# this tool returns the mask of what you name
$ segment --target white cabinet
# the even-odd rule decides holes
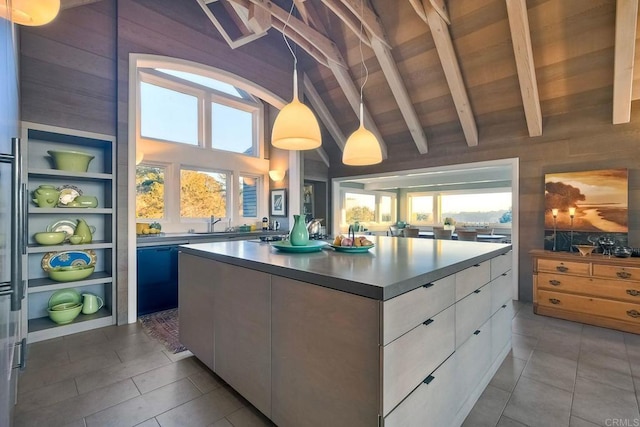
[[[461,300],[456,303],[456,319],[455,323],[456,339],[456,348],[468,339],[491,315],[491,285],[487,284],[471,293]]]
[[[490,280],[490,260],[483,262],[456,273],[456,292],[455,299],[457,302],[472,292],[488,283]]]
[[[469,338],[456,351],[456,359],[457,367],[455,377],[457,396],[457,406],[456,411],[460,410],[473,390],[475,390],[491,364],[491,320],[487,320],[484,324],[479,326]]]
[[[24,311],[26,330],[30,342],[38,341],[109,325],[115,324],[115,271],[115,187],[115,137],[31,123],[23,123],[22,140],[26,162],[23,178],[26,203],[26,220],[23,276],[27,282],[27,307]],[[80,293],[93,293],[104,300],[104,307],[94,314],[81,314],[70,324],[58,325],[49,319],[47,311],[49,299],[54,292],[69,288],[74,289]],[[95,255],[95,272],[86,279],[69,282],[58,282],[51,280],[41,266],[44,257],[53,257],[57,253],[69,251],[72,257],[80,253],[81,257]],[[99,206],[90,208],[74,207],[39,207],[33,200],[32,192],[41,185],[52,185],[58,188],[69,188],[97,198]],[[58,245],[46,246],[37,244],[32,235],[53,228],[74,227],[78,219],[83,219],[94,229],[92,243],[72,245],[67,242]],[[83,152],[94,156],[86,172],[57,170],[47,150],[62,150]]]

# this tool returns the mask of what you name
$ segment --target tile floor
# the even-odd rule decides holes
[[[165,351],[163,346],[143,332],[138,324],[110,327],[30,345],[28,368],[19,379],[19,402],[16,408],[16,427],[25,426],[192,426],[237,427],[270,426],[270,422],[188,352],[173,355]],[[514,302],[516,315],[513,321],[513,349],[465,421],[464,427],[537,427],[640,426],[638,399],[640,395],[640,336],[534,315],[531,305]]]

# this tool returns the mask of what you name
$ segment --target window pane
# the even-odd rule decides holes
[[[210,172],[181,169],[180,214],[182,218],[207,218],[213,215],[219,217],[227,217],[227,174],[216,172]]]
[[[489,223],[511,223],[511,192],[501,192],[499,193],[469,194],[449,195],[441,195],[442,210],[442,217],[453,217],[457,222],[474,223],[480,224]]]
[[[375,195],[362,194],[356,193],[345,193],[344,207],[346,212],[346,221],[350,224],[356,221],[364,222],[371,221],[375,221]]]
[[[164,195],[164,189],[165,169],[162,167],[139,165],[136,168],[136,218],[159,219],[164,217],[165,202]]]
[[[194,145],[198,145],[198,101],[196,97],[147,83],[141,82],[141,135],[146,137]]]
[[[434,223],[433,208],[433,196],[409,196],[409,206],[408,210],[409,216],[408,222],[412,224],[421,223]]]
[[[222,92],[240,98],[242,97],[239,91],[233,86],[229,84],[210,78],[186,72],[166,69],[157,69],[158,71],[193,82]]]
[[[380,196],[380,210],[381,215],[380,222],[391,222],[393,217],[392,214],[392,197],[388,196]]]
[[[241,176],[239,179],[240,197],[240,207],[239,212],[241,217],[256,218],[258,209],[257,189],[258,187],[258,178],[254,177],[245,177]]]
[[[252,113],[216,103],[212,103],[212,144],[213,148],[238,153],[255,156],[253,130],[253,115]]]

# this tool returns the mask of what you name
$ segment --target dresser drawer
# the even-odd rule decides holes
[[[506,253],[493,258],[490,261],[490,279],[493,280],[495,279],[512,268],[512,250]]]
[[[451,306],[439,314],[421,324],[383,348],[383,415],[387,414],[409,394],[424,378],[453,353],[455,342],[455,307]]]
[[[586,262],[579,262],[563,261],[547,259],[538,259],[537,264],[537,270],[541,271],[582,275],[590,275],[590,263]]]
[[[629,280],[640,281],[640,268],[636,267],[625,267],[621,266],[609,265],[593,264],[593,276],[617,279],[622,280]]]
[[[455,377],[457,366],[456,354],[455,353],[422,382],[400,405],[384,418],[384,427],[439,427],[452,425],[457,412],[459,397],[457,393]]]
[[[455,300],[458,301],[486,284],[490,281],[490,260],[475,265],[455,274],[456,280]]]
[[[451,275],[398,296],[383,303],[383,344],[386,345],[403,334],[419,325],[426,320],[434,316],[454,303],[455,293],[455,275]]]
[[[537,299],[538,305],[597,316],[605,317],[640,324],[640,304],[634,304],[626,302],[608,300],[600,298],[566,294],[558,292],[553,292],[542,290],[537,290]]]
[[[512,271],[509,270],[491,281],[491,314],[495,313],[502,305],[512,300]]]
[[[629,301],[633,303],[640,303],[640,282],[636,282],[596,278],[590,277],[579,277],[559,274],[543,273],[538,273],[537,288],[545,290],[575,293],[585,295]]]
[[[457,348],[465,341],[484,323],[490,318],[491,312],[491,286],[487,285],[472,293],[460,301],[456,303],[455,310],[456,317],[455,324],[455,330],[456,334],[455,339]]]

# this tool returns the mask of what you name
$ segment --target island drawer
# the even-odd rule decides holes
[[[455,274],[439,280],[429,283],[384,302],[383,303],[383,345],[386,345],[403,334],[409,331],[453,304],[455,295]]]
[[[542,290],[538,290],[537,295],[537,301],[539,305],[556,309],[590,314],[633,323],[640,325],[640,304],[634,304],[626,302],[614,301],[599,298],[567,294],[558,292],[551,292]]]
[[[630,282],[626,283],[619,280],[602,279],[598,278],[568,276],[559,274],[539,273],[538,276],[537,287],[544,290],[574,293],[614,299],[625,300],[634,303],[640,303],[640,283],[636,282]]]
[[[490,268],[491,262],[489,260],[470,267],[457,273],[456,274],[456,287],[455,300],[458,301],[486,284],[490,282]]]
[[[491,364],[491,348],[492,330],[491,319],[489,319],[483,324],[478,326],[468,339],[456,350],[457,360],[457,367],[455,375],[456,391],[457,395],[462,397],[457,400],[456,413],[465,404],[466,400],[469,396],[470,390],[476,389],[482,378],[487,371]]]
[[[383,414],[386,415],[412,391],[425,377],[454,352],[455,340],[455,307],[451,306],[432,318],[426,321],[383,348]]]
[[[537,259],[537,270],[541,271],[582,275],[589,275],[590,271],[590,263],[586,262],[579,262],[563,261],[552,259]]]
[[[425,378],[418,379],[419,385],[406,399],[384,418],[384,427],[436,427],[449,426],[457,409],[457,405],[459,398],[457,394],[455,379],[457,364],[456,354],[454,352],[440,367]]]
[[[508,271],[512,269],[512,251],[508,252],[495,257],[490,260],[490,279],[493,280]]]
[[[622,279],[625,280],[637,281],[640,280],[640,268],[636,267],[625,267],[621,266],[611,265],[593,264],[593,275],[600,277],[612,278],[618,280]]]
[[[512,299],[512,280],[513,276],[511,270],[503,273],[491,281],[491,314],[495,313],[506,302],[510,302]]]
[[[495,360],[501,353],[504,348],[511,340],[511,336],[512,320],[514,316],[514,310],[513,305],[510,301],[501,306],[497,312],[491,317],[491,361]]]
[[[455,323],[455,328],[456,334],[455,339],[457,348],[463,343],[483,324],[490,318],[491,312],[491,286],[487,285],[472,293],[457,303],[455,307],[456,314]]]

